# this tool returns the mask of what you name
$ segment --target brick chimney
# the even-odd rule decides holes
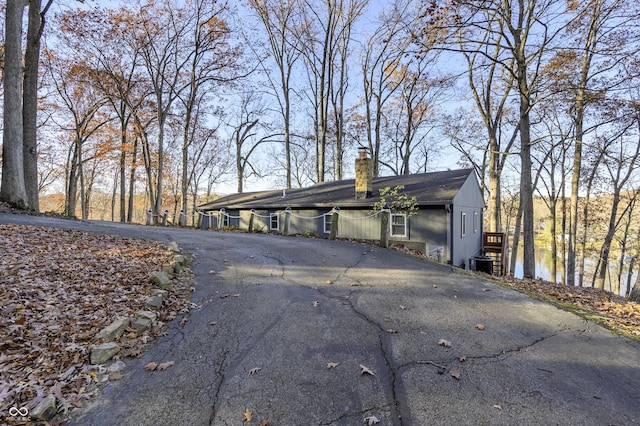
[[[364,199],[371,196],[372,192],[373,169],[372,165],[372,161],[367,155],[367,148],[361,146],[359,149],[359,155],[355,162],[355,199]]]

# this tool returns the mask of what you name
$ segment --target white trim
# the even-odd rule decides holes
[[[398,213],[396,214],[392,213],[389,220],[390,230],[390,236],[395,237],[401,237],[406,238],[408,233],[408,226],[407,215],[403,213]],[[403,219],[402,224],[396,226],[402,226],[404,233],[394,233],[394,226],[395,224],[393,219],[397,217],[402,217]]]
[[[270,213],[269,216],[269,229],[272,231],[278,231],[279,229],[279,215],[276,213]],[[275,228],[274,225],[274,217],[275,219]]]
[[[323,217],[323,231],[326,235],[327,234],[331,233],[331,227],[333,215],[331,212],[329,212],[322,215]],[[328,217],[328,222],[327,220]]]
[[[466,212],[462,212],[461,215],[461,237],[467,236],[466,235]]]

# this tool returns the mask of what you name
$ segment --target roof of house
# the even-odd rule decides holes
[[[372,190],[372,195],[364,199],[355,199],[355,179],[318,183],[306,188],[299,188],[242,193],[225,196],[200,206],[199,208],[206,211],[224,209],[228,210],[249,209],[322,208],[331,208],[337,205],[341,208],[358,207],[369,207],[380,199],[379,190],[388,187],[392,188],[399,185],[404,185],[403,193],[410,197],[415,196],[419,206],[439,205],[451,203],[471,174],[475,174],[473,169],[456,170],[397,176],[379,177],[373,179]]]

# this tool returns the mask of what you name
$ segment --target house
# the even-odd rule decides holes
[[[398,211],[390,211],[388,233],[391,242],[404,244],[452,265],[469,268],[474,257],[482,254],[483,216],[485,205],[482,192],[473,169],[466,169],[398,176],[372,178],[371,161],[364,150],[356,160],[356,179],[320,183],[304,188],[243,193],[226,196],[200,206],[202,213],[202,227],[213,228],[232,227],[289,234],[331,235],[333,221],[337,219],[336,237],[369,240],[381,240],[381,212],[372,210],[373,203],[380,200],[380,189],[404,185],[403,194],[415,198],[418,209],[414,216]]]

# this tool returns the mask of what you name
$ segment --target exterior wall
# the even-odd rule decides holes
[[[415,242],[424,243],[422,250],[425,250],[426,254],[437,249],[442,249],[442,260],[445,261],[449,259],[450,255],[448,237],[448,217],[446,209],[442,206],[430,208],[421,208],[417,214],[408,218],[408,233],[407,238],[402,238],[391,236],[391,240],[402,242],[403,240]]]
[[[485,205],[480,188],[474,175],[471,175],[467,180],[455,198],[451,213],[452,233],[451,237],[452,251],[451,262],[454,266],[470,268],[470,259],[481,254],[482,247],[483,219],[483,213]],[[463,216],[465,220],[463,224]]]
[[[390,240],[400,242],[411,242],[410,246],[429,253],[438,250],[442,261],[460,267],[469,268],[473,257],[481,254],[482,244],[484,200],[475,175],[471,174],[450,205],[423,207],[413,216],[406,219],[406,236],[390,236]],[[329,237],[329,229],[325,229],[325,214],[331,214],[331,209],[264,210],[254,211],[253,228],[256,231],[296,234],[316,234],[320,236]],[[367,240],[380,240],[380,215],[372,216],[370,209],[354,210],[342,208],[339,212],[338,230],[337,237]],[[252,214],[250,210],[230,210],[225,212],[228,216],[228,226],[248,230]],[[270,214],[278,214],[279,224],[277,231],[270,229]],[[223,226],[222,215],[219,211],[214,222],[219,227]]]

